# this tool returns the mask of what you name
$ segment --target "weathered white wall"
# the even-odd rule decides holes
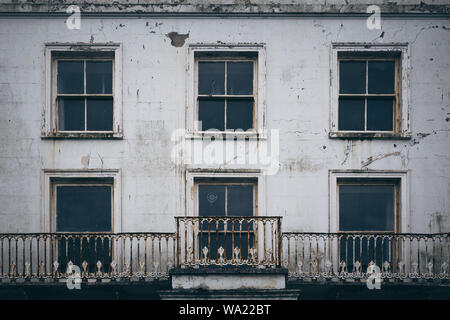
[[[367,168],[385,170],[410,170],[410,198],[411,232],[450,232],[450,226],[450,88],[450,50],[449,35],[450,23],[448,19],[383,18],[382,30],[368,30],[364,18],[199,18],[83,18],[80,30],[67,30],[63,18],[1,18],[0,25],[0,232],[42,232],[41,203],[44,199],[41,187],[41,169],[122,168],[122,231],[173,231],[175,227],[173,216],[185,214],[185,181],[183,169],[170,162],[171,147],[170,136],[174,129],[185,127],[187,43],[265,43],[267,56],[266,67],[267,76],[266,87],[267,121],[268,129],[280,129],[280,169],[277,175],[266,177],[266,213],[272,215],[282,215],[284,230],[309,231],[328,231],[329,207],[328,169],[360,169],[369,158],[399,152],[371,163]],[[410,44],[410,121],[412,132],[412,140],[329,140],[329,99],[330,47],[332,42],[373,42],[377,43],[406,42]],[[100,43],[109,41],[123,44],[123,140],[41,140],[40,133],[43,96],[44,42],[88,42]],[[173,47],[168,32],[190,33],[183,47]],[[89,156],[89,165],[85,166],[81,160]]]

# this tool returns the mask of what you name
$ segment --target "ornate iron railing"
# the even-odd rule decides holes
[[[177,267],[195,267],[216,265],[221,266],[232,265],[239,266],[243,265],[273,267],[281,265],[281,217],[176,217],[177,250]]]
[[[374,273],[383,278],[412,279],[416,278],[437,279],[450,279],[449,271],[450,257],[450,234],[403,234],[381,233],[304,233],[288,232],[282,234],[283,242],[283,266],[288,268],[290,278],[366,278]]]
[[[103,233],[37,233],[33,234],[0,234],[0,278],[64,278],[73,273],[75,268],[79,268],[81,278],[119,278],[142,277],[162,278],[168,276],[169,269],[173,267],[175,260],[175,235],[171,233],[121,233],[117,234]]]
[[[61,233],[0,234],[0,279],[59,279],[72,275],[73,267],[78,266],[82,279],[97,278],[105,279],[130,278],[163,279],[168,277],[170,269],[174,267],[190,268],[218,266],[287,267],[291,279],[319,278],[332,279],[364,279],[376,271],[382,278],[395,279],[450,279],[450,234],[337,233],[313,233],[281,232],[281,217],[176,217],[176,233],[79,233],[75,234]]]

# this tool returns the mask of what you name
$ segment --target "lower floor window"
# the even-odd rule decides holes
[[[59,261],[67,263],[71,260],[74,264],[81,265],[85,260],[90,262],[89,269],[91,273],[95,270],[95,261],[103,261],[103,263],[110,263],[112,255],[112,247],[111,238],[98,235],[82,235],[87,232],[98,233],[107,233],[112,231],[112,213],[113,183],[112,179],[90,179],[83,178],[79,179],[56,179],[52,181],[54,217],[54,226],[56,231],[61,234],[58,244],[57,252]],[[75,233],[81,234],[74,237],[65,235],[66,232]]]
[[[338,199],[339,221],[339,231],[343,233],[340,238],[339,251],[340,260],[345,262],[350,269],[352,268],[357,260],[364,271],[371,261],[381,267],[383,263],[391,261],[396,253],[395,251],[396,245],[393,241],[386,233],[397,232],[398,218],[399,181],[396,179],[373,179],[338,179]]]
[[[249,219],[256,214],[256,183],[251,181],[237,180],[207,180],[205,181],[197,182],[198,194],[198,215],[201,217],[215,217],[220,219],[210,220],[206,220],[201,223],[198,242],[200,254],[205,246],[208,248],[210,259],[216,259],[219,247],[223,247],[223,259],[232,259],[234,249],[239,247],[239,257],[242,259],[248,259],[248,252],[254,246],[255,238],[255,225],[257,224]],[[236,217],[246,217],[242,219]]]
[[[338,179],[338,185],[339,207],[339,231],[380,231],[385,232],[387,231],[396,232],[396,225],[398,190],[398,181],[394,180],[379,180],[375,179],[363,180],[358,180]]]
[[[56,232],[107,232],[111,231],[112,211],[112,181],[88,180],[66,180],[53,183],[54,192]]]

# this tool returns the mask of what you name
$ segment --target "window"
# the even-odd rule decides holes
[[[402,243],[391,237],[392,233],[410,233],[409,204],[409,171],[371,170],[330,170],[329,174],[330,200],[329,206],[330,210],[330,232],[338,234],[336,243],[333,247],[334,262],[345,267],[348,272],[355,271],[358,267],[360,272],[366,272],[367,268],[372,261],[381,269],[387,261],[392,269],[394,261],[404,253]]]
[[[88,262],[89,272],[95,272],[95,262],[102,261],[107,267],[112,260],[112,250],[113,244],[110,238],[92,234],[93,233],[108,233],[112,231],[113,211],[113,179],[109,178],[99,178],[95,179],[85,178],[55,178],[51,179],[52,193],[53,223],[53,227],[57,232],[70,234],[89,233],[88,235],[80,236],[62,236],[58,239],[56,253],[59,261],[67,264],[70,260],[77,265],[81,266],[84,261]]]
[[[198,195],[198,215],[201,217],[251,217],[255,215],[256,201],[256,183],[251,181],[245,180],[233,179],[225,181],[226,180],[215,180],[197,181]],[[221,246],[224,248],[224,253],[227,259],[231,259],[233,248],[237,246],[241,247],[241,255],[242,259],[247,259],[248,255],[248,249],[253,247],[255,238],[253,222],[243,221],[241,225],[238,220],[234,221],[229,220],[225,222],[221,221],[217,224],[204,222],[201,225],[198,244],[199,244],[199,253],[203,247],[207,246],[210,251],[210,258],[216,259],[217,248]]]
[[[121,54],[120,45],[111,44],[105,45],[90,44],[86,45],[79,44],[71,45],[46,45],[46,101],[43,114],[42,138],[122,138],[121,83]]]
[[[363,270],[367,269],[370,261],[374,261],[377,265],[381,267],[385,261],[392,263],[394,254],[395,243],[388,237],[374,235],[374,233],[387,232],[395,232],[397,228],[398,188],[398,180],[394,179],[389,180],[375,179],[338,179],[339,225],[339,231],[348,234],[341,236],[339,244],[340,261],[346,261],[348,267],[353,268],[355,261],[359,261]]]
[[[201,124],[201,131],[205,131],[215,129],[220,131],[235,130],[239,130],[246,131],[254,128],[254,122],[256,94],[255,81],[256,83],[255,71],[257,67],[257,60],[255,54],[247,52],[241,52],[237,54],[222,52],[196,55],[197,77],[197,119]]]
[[[332,68],[331,109],[331,121],[330,138],[410,138],[408,111],[408,66],[407,45],[357,44],[333,44],[332,52],[333,60]]]
[[[338,179],[339,215],[339,231],[351,231],[394,232],[396,229],[396,223],[398,196],[398,182],[395,180],[381,180],[377,179],[361,180]]]
[[[200,139],[216,137],[218,131],[223,138],[246,138],[258,140],[267,140],[266,119],[265,89],[266,83],[266,49],[264,43],[254,44],[234,43],[194,44],[190,43],[188,50],[188,62],[186,78],[188,88],[187,92],[186,125],[186,139]]]
[[[57,232],[121,232],[121,196],[121,173],[121,169],[42,169],[42,176],[42,218],[42,231],[48,233]]]
[[[58,116],[57,127],[57,131],[113,131],[113,108],[114,102],[113,85],[113,59],[100,58],[78,59],[70,59],[62,58],[55,61],[56,73],[56,90],[55,94],[56,108]]]
[[[56,232],[110,232],[112,229],[112,191],[113,183],[111,179],[54,179],[52,183],[53,191],[54,224]]]
[[[342,131],[394,131],[398,100],[397,95],[397,60],[393,58],[343,58],[339,58],[339,110],[338,129]]]

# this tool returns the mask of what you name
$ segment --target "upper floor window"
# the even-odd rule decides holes
[[[199,55],[196,57],[197,75],[196,102],[197,100],[197,119],[201,124],[201,131],[205,131],[215,129],[220,131],[237,130],[241,130],[246,131],[255,127],[256,78],[257,63],[257,59],[255,55],[251,53],[216,53],[207,55]]]
[[[332,69],[331,108],[331,122],[330,137],[335,138],[410,138],[409,126],[408,87],[407,77],[408,70],[407,45],[334,44],[332,49],[333,59]]]
[[[58,45],[46,45],[46,101],[43,114],[43,137],[52,138],[122,138],[121,84],[121,68],[120,45],[96,45],[92,44],[86,45]]]
[[[338,130],[343,131],[394,131],[396,126],[395,119],[398,112],[397,59],[362,58],[339,58],[339,105]]]
[[[113,59],[98,58],[80,59],[56,59],[56,85],[55,100],[58,120],[57,125],[57,131],[79,131],[83,132],[90,131],[104,131],[111,132],[113,129],[113,113],[114,103],[113,80]]]

